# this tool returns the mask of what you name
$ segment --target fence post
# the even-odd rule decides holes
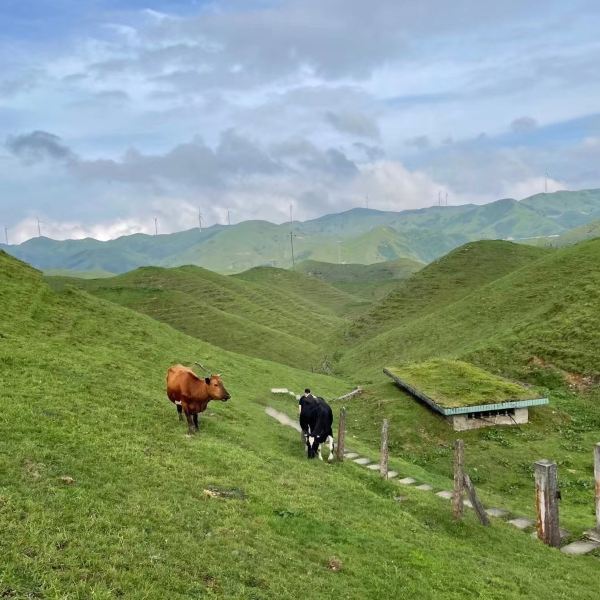
[[[340,412],[338,427],[338,439],[336,451],[336,456],[338,461],[342,462],[344,458],[345,432],[346,434],[346,407],[341,407]]]
[[[387,479],[388,477],[388,461],[389,457],[388,444],[388,439],[389,423],[388,419],[384,419],[383,421],[381,433],[381,441],[380,464],[380,474],[382,478]]]
[[[596,527],[597,531],[600,531],[600,443],[596,443],[594,450],[594,465],[595,487],[595,494],[596,516]]]
[[[490,526],[490,521],[482,505],[477,496],[475,488],[471,481],[469,476],[466,472],[464,475],[464,485],[467,491],[470,500],[474,510],[479,519],[480,523],[485,526]]]
[[[556,463],[546,460],[535,461],[536,506],[537,522],[537,532],[538,538],[546,544],[555,547],[560,547],[559,513],[558,504],[558,488],[557,467]]]
[[[464,510],[463,491],[464,493],[464,442],[460,439],[456,439],[454,446],[454,486],[452,502],[453,514],[454,519],[459,520],[462,518]]]

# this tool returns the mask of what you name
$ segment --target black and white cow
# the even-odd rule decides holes
[[[328,462],[334,459],[333,453],[334,449],[332,426],[333,422],[333,414],[331,408],[323,398],[309,395],[302,398],[300,404],[300,414],[299,419],[307,449],[307,455],[309,459],[317,457],[322,460],[320,445],[326,443],[329,448]]]

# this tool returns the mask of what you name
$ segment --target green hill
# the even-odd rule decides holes
[[[600,347],[600,270],[600,238],[557,250],[534,249],[533,253],[507,242],[480,242],[457,250],[401,283],[402,291],[392,293],[350,328],[352,346],[344,352],[337,368],[368,388],[360,403],[365,416],[355,434],[374,446],[378,443],[381,418],[390,418],[394,450],[405,458],[436,472],[443,472],[451,453],[452,442],[458,435],[464,439],[480,485],[507,497],[514,511],[524,511],[530,502],[531,490],[528,478],[532,457],[549,458],[559,463],[563,500],[561,517],[566,527],[584,528],[591,526],[592,452],[600,425],[600,363],[597,352]],[[467,361],[498,375],[539,387],[550,400],[550,407],[530,410],[531,423],[527,426],[454,433],[443,420],[386,381],[381,371],[385,365],[446,359]],[[513,250],[518,261],[507,258]]]
[[[266,418],[261,401],[273,382],[298,389],[309,381],[326,395],[338,393],[347,383],[218,349],[147,317],[69,287],[59,293],[46,286],[38,272],[0,253],[0,382],[3,388],[0,445],[0,549],[3,559],[0,574],[0,592],[4,597],[91,598],[269,598],[315,597],[376,598],[386,597],[455,598],[471,592],[490,597],[595,598],[596,558],[571,559],[500,523],[483,530],[469,514],[463,523],[453,523],[446,501],[417,490],[403,490],[404,502],[394,501],[398,487],[350,463],[329,465],[304,459],[295,434]],[[223,372],[232,401],[212,404],[202,418],[200,434],[188,439],[164,393],[164,375],[168,364],[203,359]]]
[[[548,250],[502,241],[481,241],[466,244],[427,266],[399,284],[396,289],[353,322],[348,328],[346,333],[347,339],[354,340],[376,336],[380,331],[388,330],[444,307],[469,294],[480,287],[546,255]]]
[[[260,285],[269,290],[273,289],[300,297],[318,312],[322,312],[324,307],[336,315],[345,315],[354,313],[363,309],[367,304],[364,300],[325,282],[305,275],[300,269],[293,271],[271,267],[256,267],[231,277]]]
[[[117,277],[92,280],[49,278],[49,282],[57,289],[66,285],[75,285],[98,296],[141,312],[166,323],[183,332],[223,348],[306,368],[319,368],[325,354],[325,341],[344,323],[338,315],[350,305],[357,304],[356,299],[324,283],[279,270],[286,277],[274,286],[267,279],[262,286],[252,275],[233,278],[217,274],[199,267],[187,266],[172,269],[145,267]],[[298,292],[302,282],[290,285],[289,279],[305,278],[312,287],[311,293],[305,296]]]
[[[372,210],[359,208],[294,224],[294,245],[297,261],[316,260],[328,262],[370,264],[404,257],[427,263],[467,242],[482,239],[507,239],[522,240],[559,235],[575,227],[600,219],[600,189],[539,194],[523,200],[503,199],[483,205],[440,206],[397,212]],[[104,242],[93,239],[57,241],[46,238],[35,238],[15,246],[0,246],[13,255],[43,270],[55,269],[121,273],[143,266],[160,266],[167,267],[193,264],[226,274],[236,273],[258,266],[267,265],[285,268],[292,266],[289,222],[280,225],[255,220],[228,226],[214,225],[201,231],[197,229],[156,236],[135,234]]]
[[[297,265],[297,270],[326,282],[341,290],[368,298],[380,298],[397,286],[399,280],[405,279],[422,268],[425,264],[406,258],[402,258],[394,260],[367,265],[359,264],[337,264],[311,260],[305,261]]]
[[[549,237],[536,238],[530,242],[533,244],[544,247],[561,247],[579,242],[588,239],[600,237],[600,219],[572,229],[560,235]]]

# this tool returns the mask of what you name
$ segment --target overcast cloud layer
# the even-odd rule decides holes
[[[589,0],[491,3],[471,0],[423,0],[419,2],[343,0],[238,1],[40,0],[33,2],[6,0],[0,7],[0,224],[6,227],[12,244],[37,234],[38,216],[43,234],[58,238],[92,236],[104,239],[138,231],[153,232],[155,215],[163,232],[193,227],[201,210],[205,224],[224,222],[228,208],[233,222],[253,218],[285,221],[291,202],[299,219],[362,205],[395,210],[434,205],[440,192],[452,203],[485,202],[508,196],[520,198],[547,189],[600,187],[600,78],[596,77],[600,56],[600,4]]]

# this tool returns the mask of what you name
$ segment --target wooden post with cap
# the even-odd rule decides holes
[[[538,538],[546,544],[555,547],[560,547],[559,511],[558,504],[559,496],[557,470],[556,463],[546,460],[539,460],[534,464],[535,472],[536,496],[537,534]]]

